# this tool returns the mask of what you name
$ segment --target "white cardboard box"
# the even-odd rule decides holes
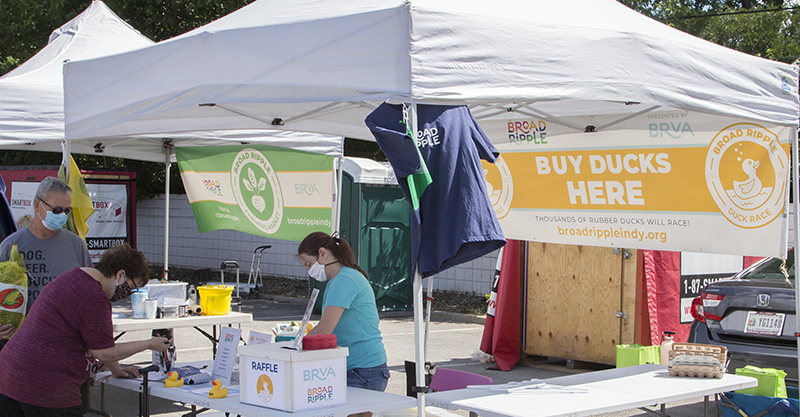
[[[240,401],[244,403],[291,412],[337,406],[346,404],[346,359],[349,351],[345,346],[332,349],[305,351],[296,351],[282,347],[291,346],[292,342],[279,342],[271,344],[239,346],[240,364]]]

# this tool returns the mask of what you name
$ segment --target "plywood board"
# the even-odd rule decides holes
[[[629,342],[620,340],[621,333],[625,339],[633,339],[633,312],[635,301],[636,263],[630,258],[623,260],[622,254],[614,254],[611,248],[528,242],[528,261],[525,353],[530,354],[599,363],[614,364],[616,359],[616,345]],[[615,313],[620,310],[621,305],[630,305],[628,324],[616,317]]]

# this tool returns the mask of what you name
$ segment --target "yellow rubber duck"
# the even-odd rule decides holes
[[[184,385],[184,378],[179,378],[179,374],[174,371],[172,371],[168,373],[169,377],[168,378],[164,380],[164,383],[165,387],[180,387]]]
[[[224,398],[228,395],[228,391],[227,387],[223,387],[220,379],[215,379],[217,380],[212,381],[213,388],[207,393],[210,398]]]

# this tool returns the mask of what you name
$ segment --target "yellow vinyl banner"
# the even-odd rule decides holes
[[[680,121],[656,122],[641,116],[606,131],[573,132],[536,119],[504,124],[481,123],[501,152],[501,158],[496,165],[484,163],[488,193],[505,233],[508,238],[571,244],[767,256],[781,254],[786,248],[786,208],[788,191],[790,139],[797,133],[794,127],[768,126],[753,122],[739,122],[724,118],[680,112]]]

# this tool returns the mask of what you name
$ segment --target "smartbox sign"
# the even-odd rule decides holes
[[[197,221],[200,232],[222,229],[229,229],[279,239],[299,241],[309,233],[317,231],[331,232],[332,222],[333,172],[333,157],[284,148],[262,145],[228,146],[177,148],[176,154],[185,188]]]

